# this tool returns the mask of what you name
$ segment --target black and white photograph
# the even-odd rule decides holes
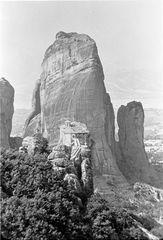
[[[153,0],[61,1],[0,1],[0,180],[0,205],[1,217],[0,226],[2,240],[163,240],[163,0]]]

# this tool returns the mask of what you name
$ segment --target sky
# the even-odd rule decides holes
[[[105,82],[106,88],[110,95],[115,108],[132,100],[141,101],[145,108],[163,108],[163,0],[134,0],[126,1],[122,0],[120,1],[70,1],[51,1],[11,2],[0,2],[0,77],[5,77],[12,85],[15,89],[15,99],[14,104],[15,108],[31,108],[31,103],[32,93],[36,80],[40,77],[41,71],[41,64],[45,51],[55,40],[56,33],[60,31],[84,33],[87,34],[96,41],[105,76]]]

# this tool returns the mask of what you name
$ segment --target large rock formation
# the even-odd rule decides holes
[[[141,103],[133,101],[127,104],[127,106],[121,106],[118,111],[117,118],[119,129],[118,133],[119,139],[117,155],[117,161],[120,169],[124,175],[130,183],[134,183],[138,181],[145,182],[154,185],[159,186],[159,183],[161,183],[156,175],[155,171],[149,163],[145,150],[144,143],[144,111]]]
[[[66,120],[82,122],[86,124],[90,132],[92,139],[92,151],[93,163],[95,171],[99,173],[105,173],[111,175],[122,176],[116,164],[114,156],[115,141],[114,140],[114,113],[110,98],[106,91],[104,84],[104,76],[102,67],[95,42],[88,36],[83,34],[59,32],[56,36],[56,40],[46,51],[42,65],[42,72],[40,80],[41,86],[37,85],[34,95],[33,101],[34,105],[32,113],[26,123],[26,129],[28,129],[29,124],[36,115],[41,111],[41,131],[45,137],[47,137],[51,145],[56,145],[59,137],[59,127]],[[36,94],[39,89],[40,87],[40,94]],[[24,135],[28,135],[27,130]]]
[[[25,137],[33,134],[37,129],[37,131],[41,129],[40,122],[40,114],[41,110],[40,97],[40,90],[41,82],[39,78],[36,82],[35,87],[33,91],[32,102],[32,108],[31,112],[26,121],[25,124],[24,129],[25,127],[25,132],[23,137]]]
[[[28,136],[33,136],[33,134],[40,132],[41,132],[41,115],[40,113],[36,115],[35,115],[31,120],[29,116],[28,119],[26,121],[24,129],[25,129],[25,133],[23,134],[23,138],[27,137]],[[31,114],[30,115],[31,117]]]
[[[12,120],[14,109],[13,103],[14,101],[14,89],[10,84],[5,78],[1,78],[0,81],[0,148],[8,148],[10,145],[10,135],[12,127]]]
[[[24,138],[22,142],[22,146],[20,147],[19,148],[19,152],[24,153],[28,153],[29,155],[33,155],[37,153],[48,153],[48,142],[46,138],[42,137],[42,134],[40,133],[36,133],[32,136],[28,136]]]

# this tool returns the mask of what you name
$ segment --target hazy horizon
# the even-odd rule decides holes
[[[12,85],[15,89],[15,109],[21,108],[25,109],[29,109],[31,105],[32,92],[36,81],[40,76],[41,72],[41,64],[46,49],[54,42],[56,33],[59,31],[85,33],[95,40],[104,71],[106,88],[111,97],[111,100],[115,108],[134,100],[142,102],[144,108],[163,108],[163,37],[163,6],[162,1],[138,1],[114,1],[82,2],[78,1],[74,2],[10,2],[0,2],[0,49],[1,53],[0,64],[1,67],[0,72],[1,77],[5,77]]]

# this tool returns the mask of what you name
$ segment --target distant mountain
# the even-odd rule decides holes
[[[163,139],[163,109],[158,109],[148,108],[150,109],[145,109],[145,122],[144,126],[145,130],[145,138],[149,138],[152,137],[158,139]]]
[[[145,127],[147,127],[153,125],[157,125],[161,123],[163,124],[163,109],[158,109],[150,108],[146,108],[148,109],[144,109],[145,113]]]
[[[143,104],[143,106],[150,107],[154,107],[163,108],[162,100],[163,98],[163,87],[162,76],[159,72],[151,71],[153,70],[139,69],[133,69],[131,70],[119,68],[118,66],[112,66],[111,64],[110,68],[110,72],[108,68],[108,74],[106,71],[105,76],[105,82],[107,90],[111,96],[112,102],[116,104],[118,106],[123,103],[127,104],[129,102],[134,100],[137,101],[141,101]]]

